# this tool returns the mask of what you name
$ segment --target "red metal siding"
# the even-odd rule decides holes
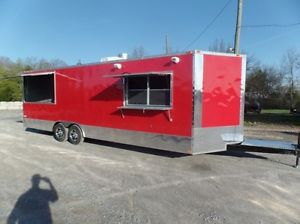
[[[242,57],[234,57],[211,55],[204,55],[203,80],[202,117],[202,127],[230,126],[239,125],[240,123],[240,111],[241,89],[241,75]]]
[[[179,55],[180,59],[180,63],[174,64],[170,62],[171,56],[166,57],[152,58],[142,60],[118,62],[122,64],[122,69],[116,71],[113,67],[113,63],[93,65],[61,69],[56,70],[56,97],[57,103],[54,105],[24,103],[24,113],[29,118],[57,121],[68,121],[75,122],[80,124],[120,129],[131,130],[162,134],[167,134],[179,136],[191,136],[192,114],[192,84],[193,54],[187,54],[185,55]],[[171,111],[172,123],[168,119],[168,111],[162,111],[124,110],[124,118],[122,118],[120,110],[117,108],[123,105],[123,86],[121,78],[104,77],[108,75],[116,75],[126,73],[146,73],[152,71],[173,71],[173,108]]]

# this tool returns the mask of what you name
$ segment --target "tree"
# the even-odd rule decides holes
[[[211,44],[208,48],[209,51],[225,53],[233,53],[231,43],[227,42],[227,43],[223,40],[222,39],[220,40],[216,39],[213,44]],[[241,50],[242,54],[247,55],[246,66],[247,74],[251,73],[251,72],[260,67],[260,63],[257,58],[253,55],[252,54],[248,54],[245,50]]]
[[[64,61],[60,59],[55,59],[49,60],[43,59],[45,58],[40,59],[33,57],[28,57],[23,60],[19,59],[19,61],[21,64],[29,67],[33,70],[38,70],[54,68],[67,66],[67,65]]]
[[[142,58],[144,57],[146,53],[145,54],[145,50],[143,46],[138,46],[140,47],[135,47],[133,50],[132,55],[131,53],[130,58]]]
[[[16,79],[4,79],[6,80],[1,80],[0,85],[0,101],[12,101],[21,100],[22,97],[20,85],[20,82],[17,82]]]
[[[284,75],[287,81],[289,93],[290,103],[290,109],[294,107],[295,107],[295,105],[294,98],[296,93],[295,88],[295,82],[299,76],[300,66],[300,54],[293,48],[289,48],[283,56],[282,58],[281,65],[282,72]]]
[[[24,60],[18,58],[15,62],[6,57],[0,57],[0,101],[17,101],[22,99],[22,93],[21,88],[22,84],[22,80],[19,74],[25,71],[29,70],[44,69],[66,66],[65,62],[59,59],[54,59],[49,61],[44,59],[28,58]]]
[[[247,54],[247,52],[243,51],[242,50],[242,54],[243,54],[247,56],[246,61],[246,69],[247,75],[253,73],[253,72],[261,67],[261,64],[259,60],[252,54]]]
[[[14,64],[12,60],[11,60],[7,57],[0,57],[0,68],[3,69],[7,70],[12,68]]]
[[[234,53],[231,50],[232,45],[229,43],[225,43],[225,41],[224,40],[220,40],[216,39],[213,44],[208,47],[209,52],[210,51],[226,53]]]
[[[246,85],[246,91],[248,96],[251,97],[259,98],[278,97],[281,95],[282,91],[282,76],[278,69],[274,67],[268,67],[266,66],[261,68],[257,68],[251,73],[247,76]]]

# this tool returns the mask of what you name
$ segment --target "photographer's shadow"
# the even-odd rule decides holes
[[[52,222],[51,212],[49,202],[56,202],[58,199],[58,195],[56,190],[48,177],[42,177],[38,174],[33,175],[31,180],[32,184],[32,187],[19,197],[14,207],[7,220],[7,224],[16,224],[14,223],[23,224],[36,223],[51,224]],[[39,186],[41,181],[45,182],[49,185],[49,189],[41,189]]]

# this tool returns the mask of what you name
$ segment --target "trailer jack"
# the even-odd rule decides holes
[[[295,152],[296,160],[295,168],[298,168],[299,162],[300,153],[299,152],[299,148],[297,148]]]
[[[300,133],[298,133],[298,139],[297,144],[295,149],[295,153],[296,159],[295,168],[298,168],[299,163],[300,151]]]

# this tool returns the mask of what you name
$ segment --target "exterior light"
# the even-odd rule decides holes
[[[122,68],[122,64],[117,63],[113,65],[115,69],[119,69],[118,70]]]
[[[180,62],[180,58],[178,57],[172,57],[171,60],[174,64],[176,64]]]

